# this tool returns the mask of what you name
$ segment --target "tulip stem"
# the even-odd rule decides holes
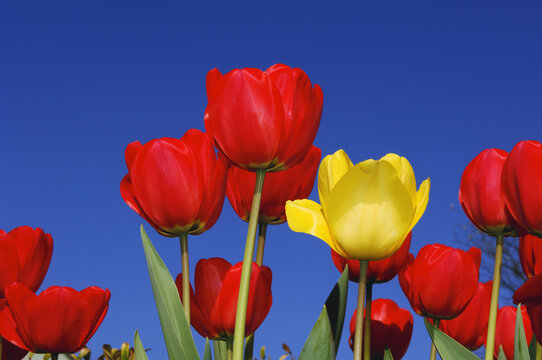
[[[371,319],[372,297],[373,282],[368,282],[366,286],[366,296],[364,321],[363,342],[363,360],[371,360]]]
[[[360,263],[360,267],[358,287],[358,293],[357,306],[355,335],[354,344],[354,360],[361,360],[362,358],[363,329],[364,328],[363,319],[364,305],[366,285],[368,261],[361,260]]]
[[[536,355],[535,359],[538,360],[542,360],[542,346],[537,340],[536,345]]]
[[[493,360],[494,352],[495,336],[498,304],[501,270],[503,250],[503,235],[497,235],[496,240],[495,262],[494,269],[492,292],[489,316],[486,344],[485,360]]]
[[[227,356],[227,360],[232,360],[233,358],[233,345],[231,341],[229,340],[227,341],[226,342]]]
[[[265,223],[261,223],[259,224],[258,233],[258,240],[256,254],[256,260],[255,258],[256,263],[260,266],[262,266],[263,262],[264,252],[266,237],[267,224]]]
[[[435,345],[433,341],[432,340],[431,345],[430,360],[436,360],[436,358],[437,350]],[[438,330],[440,319],[434,319],[434,325]]]
[[[51,360],[58,360],[58,354],[54,353],[51,353]]]
[[[188,235],[185,233],[180,235],[181,254],[182,270],[182,300],[183,306],[187,321],[190,327],[190,286],[189,265],[188,242]]]
[[[248,228],[240,284],[237,306],[233,348],[233,359],[238,360],[243,360],[243,351],[246,322],[246,314],[247,310],[252,261],[254,254],[255,241],[259,215],[259,211],[265,174],[265,170],[259,169],[256,172],[256,181]]]

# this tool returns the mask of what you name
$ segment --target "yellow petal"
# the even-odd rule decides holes
[[[325,242],[334,250],[340,254],[344,255],[342,248],[336,246],[321,207],[320,204],[308,199],[301,199],[303,200],[287,201],[286,203],[285,210],[288,224],[291,230],[297,232],[301,232],[309,234],[319,238]]]
[[[318,188],[320,201],[324,208],[329,198],[329,194],[332,189],[340,178],[354,165],[344,150],[340,149],[331,155],[327,155],[321,162],[318,175]]]
[[[379,159],[389,162],[395,169],[400,179],[404,184],[406,189],[410,195],[414,205],[416,205],[416,184],[415,175],[413,169],[411,165],[407,159],[396,154],[390,153]]]
[[[327,220],[335,240],[343,249],[349,258],[360,260],[376,260],[384,258],[390,255],[400,247],[412,222],[415,210],[408,192],[390,162],[384,161],[367,160],[352,167],[336,184],[331,191],[327,211]]]
[[[428,178],[422,182],[419,189],[416,194],[416,207],[415,214],[410,227],[409,232],[415,226],[423,214],[426,209],[428,203],[430,186],[430,179]]]

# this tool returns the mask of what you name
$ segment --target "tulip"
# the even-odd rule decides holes
[[[542,208],[542,144],[537,141],[521,141],[514,146],[503,166],[502,179],[502,184],[504,191],[506,204],[515,219],[527,232],[542,238],[542,214],[539,209]]]
[[[499,353],[499,349],[502,347],[507,360],[514,360],[514,338],[516,321],[517,309],[512,306],[506,306],[499,309],[497,317],[497,324],[495,338],[495,346],[493,355],[496,359]],[[531,327],[531,323],[527,314],[526,309],[522,306],[521,312],[525,334],[527,340],[527,344],[530,344],[533,334]]]
[[[368,265],[367,276],[367,283],[384,283],[392,280],[407,263],[411,241],[412,232],[411,234],[410,232],[399,250],[386,259],[374,261],[370,261]],[[359,276],[360,265],[359,261],[347,259],[342,257],[331,248],[331,254],[332,260],[337,269],[342,273],[347,265],[349,270],[349,281],[358,282]]]
[[[485,283],[479,283],[475,294],[465,309],[460,315],[453,319],[440,321],[440,329],[454,339],[470,350],[473,351],[481,347],[486,339],[488,321],[489,319],[489,308],[491,300],[492,280]]]
[[[20,282],[26,285],[33,291],[37,291],[43,280],[48,269],[52,255],[53,245],[52,235],[44,233],[42,229],[38,228],[34,229],[27,226],[20,226],[6,233],[0,229],[0,298],[5,298],[4,288],[14,282]]]
[[[541,238],[528,234],[521,237],[519,243],[519,252],[520,260],[523,271],[528,278],[530,278],[542,272],[542,240]]]
[[[24,358],[28,353],[28,351],[20,348],[6,340],[3,340],[2,347],[2,354],[1,359],[4,360],[20,360]]]
[[[466,251],[438,244],[431,244],[422,247],[416,258],[411,254],[406,266],[399,274],[400,285],[415,312],[422,316],[437,319],[451,319],[462,313],[474,295],[478,286],[478,276],[481,258],[481,251],[474,247]]]
[[[276,172],[267,174],[264,183],[260,208],[259,221],[260,224],[280,224],[286,222],[285,205],[287,200],[303,199],[309,196],[312,190],[318,167],[321,157],[321,152],[319,148],[312,146],[302,162],[285,171]],[[230,167],[228,171],[228,179],[226,189],[226,194],[234,210],[241,219],[248,222],[251,209],[255,185],[256,177],[255,173],[236,167]]]
[[[537,339],[542,339],[542,273],[539,273],[530,278],[514,293],[513,300],[515,304],[523,304],[531,321],[532,329]],[[537,353],[541,351],[539,342],[538,340],[537,349]]]
[[[312,144],[318,128],[322,112],[323,96],[321,88],[317,85],[313,86],[303,70],[276,63],[265,71],[253,68],[235,69],[223,75],[216,69],[211,70],[207,75],[206,83],[208,103],[205,113],[205,127],[218,150],[237,166],[251,170],[260,169],[270,171],[275,171],[287,169],[302,161]]]
[[[110,291],[93,286],[80,291],[67,287],[54,286],[45,290],[39,295],[34,294],[28,287],[20,283],[14,283],[5,288],[6,303],[0,306],[0,334],[6,339],[19,347],[35,353],[71,353],[79,351],[95,333],[107,313]]]
[[[481,231],[493,236],[501,235],[506,236],[517,236],[522,233],[522,229],[518,227],[517,223],[511,215],[505,203],[505,199],[503,189],[501,183],[501,175],[504,163],[508,155],[506,151],[498,149],[485,149],[468,164],[463,173],[461,180],[459,194],[459,201],[469,219]]]
[[[191,323],[198,333],[204,337],[216,340],[227,340],[230,347],[235,325],[237,302],[242,266],[241,262],[233,266],[227,261],[221,258],[212,258],[208,259],[202,259],[196,264],[194,284],[195,292],[190,285],[191,317]],[[250,283],[245,334],[252,334],[262,323],[269,311],[272,303],[271,286],[272,277],[271,270],[266,266],[261,267],[253,262],[252,267],[252,274]],[[180,295],[182,300],[183,285],[182,273],[175,280]]]
[[[123,179],[120,186],[121,194],[128,206],[150,223],[161,235],[175,237],[184,234],[200,234],[213,226],[220,214],[223,205],[227,175],[227,167],[217,157],[209,137],[199,130],[191,129],[180,139],[167,138],[155,139],[143,145],[137,141],[128,145],[125,154],[128,173]]]
[[[326,156],[320,166],[318,177],[318,187],[321,204],[307,199],[302,200],[288,201],[286,205],[286,213],[288,224],[293,231],[311,234],[323,240],[335,251],[345,258],[360,260],[379,260],[390,256],[399,249],[408,234],[421,217],[427,205],[429,192],[429,179],[425,180],[417,192],[415,177],[411,166],[407,159],[394,154],[388,154],[379,160],[366,160],[354,166],[343,149],[334,154]]]
[[[406,352],[410,342],[413,329],[413,318],[408,310],[400,308],[394,301],[387,299],[375,299],[372,303],[370,330],[373,335],[371,338],[370,355],[370,360],[382,360],[386,349],[389,348],[392,354],[394,360],[398,360],[402,358]],[[352,317],[350,323],[350,331],[351,335],[349,339],[350,346],[353,351],[353,340],[355,336],[355,329],[356,311]]]

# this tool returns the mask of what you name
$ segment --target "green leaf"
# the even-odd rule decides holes
[[[138,330],[137,329],[135,333],[134,344],[135,356],[135,360],[148,360],[145,350],[143,346],[139,335]]]
[[[206,338],[204,354],[203,355],[203,360],[212,360],[211,350],[209,340],[210,339]]]
[[[298,358],[298,360],[335,360],[335,351],[332,330],[325,304],[318,319],[308,337]]]
[[[384,356],[383,360],[393,360],[393,357],[391,352],[389,348],[386,348],[384,355]]]
[[[326,300],[325,305],[327,309],[329,320],[333,335],[334,340],[335,354],[337,354],[344,325],[344,318],[345,318],[349,279],[348,278],[348,266],[346,266],[342,274]]]
[[[536,337],[533,335],[531,342],[529,346],[529,350],[530,358],[532,360],[536,360],[536,350],[537,344]]]
[[[519,304],[517,308],[516,321],[514,343],[514,359],[529,359],[529,349],[527,344],[526,337],[523,324],[521,308],[521,304]]]
[[[165,341],[168,354],[169,360],[191,360],[200,359],[199,355],[195,346],[191,331],[183,310],[178,291],[169,271],[150,241],[142,225],[141,228],[141,236],[147,262],[151,283]]]
[[[499,352],[497,360],[507,360],[503,350],[502,346],[500,346]]]
[[[442,359],[443,360],[480,360],[479,358],[459,343],[437,328],[431,324],[425,318],[425,323],[427,330],[439,353]]]
[[[214,360],[227,360],[227,346],[226,341],[222,340],[213,340]]]

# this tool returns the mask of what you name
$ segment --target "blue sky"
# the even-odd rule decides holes
[[[132,342],[134,331],[138,328],[145,346],[153,349],[149,357],[163,360],[166,356],[139,235],[140,218],[122,202],[118,185],[126,171],[123,154],[127,143],[166,136],[179,137],[189,128],[203,129],[203,113],[206,105],[205,74],[215,66],[223,72],[240,67],[266,68],[279,62],[303,69],[324,91],[324,111],[315,144],[327,155],[343,147],[355,162],[394,152],[410,159],[419,182],[430,176],[432,184],[428,209],[413,232],[412,253],[428,243],[454,244],[454,228],[468,221],[461,211],[453,211],[462,172],[469,161],[486,147],[498,147],[508,151],[521,139],[542,140],[542,86],[542,6],[535,2],[510,3],[497,1],[451,2],[414,1],[226,3],[201,2],[187,5],[173,2],[79,1],[6,2],[0,5],[0,165],[3,171],[0,181],[0,228],[7,231],[21,224],[42,228],[53,235],[55,246],[51,267],[42,288],[59,284],[79,289],[93,285],[110,288],[112,295],[109,314],[89,345],[97,351],[103,343]],[[256,335],[256,346],[265,345],[273,359],[279,358],[283,341],[298,354],[338,274],[333,266],[325,243],[308,235],[291,232],[285,224],[269,228],[265,262],[273,271],[274,307]],[[241,261],[247,228],[226,202],[219,222],[204,235],[190,238],[192,271],[198,258],[220,256],[232,262]],[[146,226],[153,241],[174,275],[180,271],[179,241],[161,237]],[[421,318],[415,316],[415,331],[406,360],[428,356],[429,341]],[[375,297],[388,297],[410,310],[396,280],[374,288]],[[346,329],[338,358],[350,358]],[[349,315],[353,312],[356,287],[350,286]]]

